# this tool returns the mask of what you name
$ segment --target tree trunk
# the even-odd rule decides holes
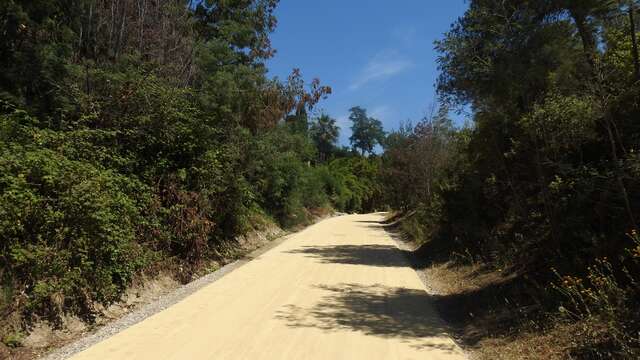
[[[597,78],[596,74],[597,68],[596,45],[594,35],[594,31],[588,22],[585,14],[577,10],[570,10],[582,42],[585,56],[587,62],[591,68],[592,75]]]

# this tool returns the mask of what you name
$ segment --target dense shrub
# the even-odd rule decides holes
[[[325,175],[326,187],[329,195],[333,202],[339,210],[350,212],[365,212],[380,209],[384,206],[384,201],[382,195],[382,187],[379,181],[380,171],[380,159],[375,157],[369,158],[365,158],[357,156],[334,159],[327,165],[328,169]]]
[[[141,220],[141,209],[150,203],[150,191],[139,181],[77,161],[70,160],[50,150],[14,145],[0,147],[0,233],[5,283],[14,284],[14,291],[25,296],[27,309],[40,314],[55,317],[64,309],[87,314],[94,301],[106,303],[116,300],[136,272],[144,266],[148,257],[145,250],[136,241]]]

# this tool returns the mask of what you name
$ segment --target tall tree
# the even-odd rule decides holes
[[[385,133],[383,129],[382,124],[379,120],[367,116],[366,109],[357,106],[350,109],[350,114],[349,119],[352,123],[351,130],[352,130],[352,134],[349,139],[353,149],[357,151],[360,151],[363,156],[366,154],[373,154],[374,150],[377,145],[382,145],[384,141]]]
[[[637,216],[635,184],[628,172],[628,149],[636,144],[637,125],[632,120],[637,110],[638,89],[634,82],[634,60],[629,51],[633,46],[629,34],[628,8],[621,1],[599,0],[571,1],[518,0],[509,1],[472,0],[468,10],[436,46],[441,53],[439,90],[444,100],[456,105],[470,105],[474,111],[475,126],[469,140],[468,150],[474,175],[466,178],[466,188],[478,187],[475,195],[483,197],[474,213],[481,214],[489,229],[506,224],[525,223],[532,212],[541,214],[539,228],[544,230],[548,248],[561,249],[588,243],[588,237],[579,235],[569,224],[585,223],[597,218],[601,229],[634,227]],[[571,197],[557,188],[568,183],[582,184],[582,189],[572,188]],[[516,241],[515,228],[512,235],[504,234],[493,241],[499,242]],[[600,205],[591,213],[583,211],[585,200]],[[616,233],[603,235],[612,244],[621,237]],[[591,169],[591,176],[584,169]]]
[[[310,129],[310,135],[317,147],[319,152],[320,161],[326,161],[329,156],[333,151],[336,145],[335,145],[339,135],[339,128],[336,123],[336,120],[326,114],[322,114],[312,122]]]

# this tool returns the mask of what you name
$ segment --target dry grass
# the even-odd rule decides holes
[[[489,271],[479,263],[475,263],[468,265],[458,264],[452,261],[441,264],[434,264],[424,270],[425,275],[435,294],[442,295],[449,295],[462,293],[483,288],[493,283],[499,282],[505,280],[500,271]]]
[[[474,359],[483,360],[531,360],[538,359],[557,360],[569,358],[570,334],[573,334],[574,326],[566,324],[558,324],[550,330],[545,332],[525,331],[512,335],[514,336],[481,340],[473,350],[474,354]]]
[[[566,359],[571,358],[570,351],[575,345],[574,336],[583,325],[578,323],[569,324],[559,319],[545,319],[543,325],[523,316],[523,308],[506,300],[502,302],[497,299],[503,296],[509,296],[513,291],[512,283],[519,281],[515,274],[504,275],[502,271],[489,269],[481,264],[463,265],[451,261],[440,264],[434,264],[423,270],[432,293],[436,298],[439,309],[445,319],[455,327],[458,340],[470,354],[472,359],[485,360],[499,360]]]

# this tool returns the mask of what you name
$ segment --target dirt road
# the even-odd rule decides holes
[[[320,359],[464,359],[462,352],[445,333],[421,282],[393,241],[378,223],[382,218],[382,214],[341,216],[323,221],[293,236],[286,241],[171,307],[75,355],[73,360],[90,359]]]

